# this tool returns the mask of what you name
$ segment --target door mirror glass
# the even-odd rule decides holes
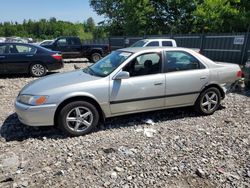
[[[130,77],[129,72],[125,71],[122,71],[118,73],[114,78],[114,80],[118,80],[127,79]]]

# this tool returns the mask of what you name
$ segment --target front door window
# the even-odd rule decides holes
[[[134,59],[127,65],[123,68],[123,71],[126,71],[130,73],[130,77],[142,76],[147,75],[160,73],[161,71],[161,55],[157,53],[149,53],[138,56]]]

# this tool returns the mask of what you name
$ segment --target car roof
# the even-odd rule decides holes
[[[189,51],[191,50],[187,48],[175,47],[127,47],[129,48],[125,48],[117,50],[118,51],[124,51],[133,53],[142,52],[149,52],[153,51],[166,50],[172,51],[173,50],[188,51]]]
[[[28,43],[14,42],[0,42],[0,44],[14,45],[28,45],[38,47],[34,44]]]
[[[144,39],[139,40],[141,41],[176,41],[174,39],[164,38],[146,38]]]
[[[50,51],[52,50],[43,47],[36,44],[29,43],[25,43],[11,42],[0,42],[0,45],[4,44],[11,45],[24,45],[34,47],[40,50],[45,51]]]

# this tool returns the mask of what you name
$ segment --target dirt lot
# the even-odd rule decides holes
[[[39,128],[27,127],[19,123],[13,107],[15,97],[23,86],[34,79],[24,75],[0,77],[0,134],[0,187],[122,187],[126,188],[133,187],[250,187],[250,92],[233,93],[227,96],[220,109],[212,116],[201,117],[194,113],[192,108],[173,109],[113,118],[109,119],[92,133],[86,136],[71,138],[62,135],[58,130],[51,127]],[[62,71],[73,70],[73,64],[66,64]],[[87,63],[77,63],[78,66],[84,67]],[[150,118],[153,122],[145,123]]]

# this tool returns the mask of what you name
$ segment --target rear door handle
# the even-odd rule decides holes
[[[163,84],[162,82],[158,82],[154,83],[155,86],[159,86]]]
[[[33,55],[26,55],[26,57],[33,57]]]
[[[202,80],[207,79],[207,76],[205,76],[203,77],[199,78]]]

